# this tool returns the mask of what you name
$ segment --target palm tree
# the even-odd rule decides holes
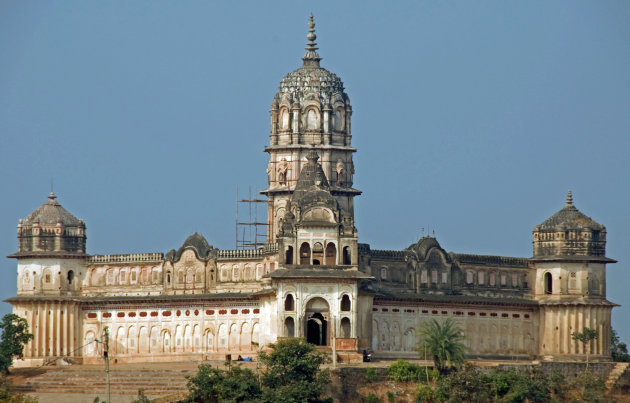
[[[436,368],[440,373],[444,373],[449,365],[454,366],[461,366],[465,361],[466,346],[462,342],[464,338],[461,330],[452,319],[449,318],[442,323],[432,318],[423,328],[420,333],[421,339],[418,348],[420,356],[427,353],[432,356]]]

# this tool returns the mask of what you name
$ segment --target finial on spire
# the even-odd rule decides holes
[[[306,49],[307,51],[303,58],[304,66],[314,66],[318,67],[321,59],[317,52],[318,49],[317,44],[315,41],[317,37],[315,33],[315,25],[312,12],[309,17],[309,32],[307,35],[308,40]]]
[[[572,192],[569,190],[567,194],[566,201],[566,205],[569,206],[573,206],[573,201]]]
[[[55,196],[54,192],[51,191],[48,197],[49,199],[54,200],[56,199],[56,194]]]
[[[314,30],[315,25],[312,13],[311,13],[309,17],[309,32],[307,36],[307,38],[309,42],[307,43],[308,47],[307,50],[313,50],[313,51],[317,50],[316,46],[316,42],[314,42],[317,37],[315,33],[315,28]]]

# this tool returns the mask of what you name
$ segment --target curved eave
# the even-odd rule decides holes
[[[218,293],[216,294],[199,294],[177,295],[134,296],[104,296],[100,297],[84,296],[59,296],[45,295],[41,296],[31,295],[23,295],[17,296],[4,300],[4,302],[13,303],[36,301],[56,301],[79,302],[87,305],[100,304],[107,304],[116,305],[136,303],[178,302],[184,302],[197,301],[201,303],[205,302],[224,301],[255,301],[256,299],[252,293]]]
[[[578,305],[587,306],[604,306],[617,307],[622,305],[614,303],[602,298],[598,299],[578,297],[573,298],[565,296],[560,297],[552,296],[546,296],[544,297],[539,297],[538,301],[539,305],[550,306],[574,306]]]
[[[271,187],[260,191],[260,194],[267,195],[273,194],[276,195],[280,195],[282,194],[289,195],[293,194],[295,190],[295,186],[290,187],[285,186],[281,187]],[[363,192],[354,188],[348,188],[338,187],[331,185],[330,188],[330,192],[333,196],[340,195],[353,195],[355,196],[363,194],[361,193]]]
[[[306,269],[279,269],[263,276],[264,278],[279,279],[340,279],[357,280],[368,279],[373,280],[373,277],[357,270],[324,269]]]
[[[617,261],[613,259],[603,256],[585,256],[569,255],[567,256],[551,256],[533,257],[527,260],[533,263],[556,262],[581,262],[604,263],[617,263]]]
[[[436,295],[423,295],[413,294],[409,295],[386,293],[381,291],[373,300],[378,301],[405,302],[414,303],[434,303],[470,305],[482,305],[486,306],[490,305],[507,306],[520,306],[537,307],[538,301],[522,298],[494,298],[470,296]]]
[[[13,254],[7,256],[7,258],[14,258],[18,259],[23,258],[43,258],[47,257],[52,258],[89,258],[91,255],[81,252],[54,251],[30,251],[28,252],[17,252]]]
[[[284,145],[271,145],[265,146],[264,151],[267,152],[282,150],[309,150],[313,148],[311,145],[297,144],[288,144]],[[331,144],[325,145],[316,145],[316,150],[325,150],[348,151],[355,152],[358,150],[355,148],[350,146],[340,145],[333,145]]]

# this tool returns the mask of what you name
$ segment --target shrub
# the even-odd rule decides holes
[[[372,393],[370,393],[366,398],[365,396],[365,401],[368,403],[380,403],[381,401],[381,399],[379,397]]]
[[[604,394],[606,390],[605,382],[603,378],[586,370],[579,373],[573,382],[570,383],[570,391],[569,395],[572,402],[583,402],[596,403],[605,401]]]
[[[390,379],[401,382],[418,381],[422,380],[425,372],[425,368],[407,361],[399,359],[388,368],[388,375]]]
[[[365,378],[366,382],[371,383],[375,381],[377,377],[377,372],[374,368],[370,367],[367,367],[365,373]]]
[[[430,385],[422,384],[418,384],[416,394],[416,398],[418,403],[435,403],[439,402],[436,391]]]

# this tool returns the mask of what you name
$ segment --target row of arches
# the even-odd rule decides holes
[[[314,242],[312,249],[309,242],[304,242],[300,245],[298,260],[298,264],[303,265],[337,265],[337,246],[332,242],[327,243],[325,248],[322,242]],[[346,265],[351,265],[350,248],[351,247],[347,246],[342,249],[342,260],[341,264]],[[293,246],[288,246],[285,252],[285,264],[294,264]]]
[[[288,312],[295,311],[295,299],[293,294],[289,293],[285,296],[284,306],[284,310]],[[349,294],[343,294],[340,303],[340,311],[351,311],[351,300]],[[310,307],[307,305],[307,309]]]
[[[319,109],[313,106],[307,106],[302,113],[302,127],[307,130],[321,130],[321,113]],[[337,107],[331,116],[332,126],[336,131],[343,131],[345,127],[345,117],[346,115],[344,107]],[[279,112],[278,119],[278,129],[284,131],[290,129],[293,121],[291,113],[287,107],[282,107]]]
[[[46,268],[42,271],[42,275],[38,277],[36,271],[32,271],[32,276],[28,267],[22,273],[18,281],[18,286],[24,291],[29,291],[34,289],[37,282],[42,289],[57,289],[61,286],[65,286],[72,287],[75,277],[75,273],[73,270],[69,270],[66,274],[64,280],[64,276],[55,276],[50,268]],[[58,271],[58,275],[62,272]],[[58,278],[61,281],[57,281]]]
[[[243,322],[230,324],[224,323],[219,325],[216,329],[212,328],[203,329],[200,325],[177,325],[173,329],[156,326],[120,326],[110,334],[110,354],[117,355],[150,354],[169,353],[221,352],[228,351],[255,351],[259,342],[260,325],[256,323]],[[88,330],[84,337],[84,356],[95,356],[100,353],[99,346],[95,341],[97,337],[93,330]]]
[[[296,326],[296,318],[293,316],[286,316],[283,325],[283,337],[295,337],[301,334],[306,338],[307,342],[320,346],[325,346],[330,344],[331,334],[329,328],[330,309],[327,301],[320,297],[316,297],[309,300],[305,308],[305,314],[303,320],[303,331],[298,333]],[[352,338],[352,332],[351,322],[349,316],[341,316],[339,324],[339,333],[335,336],[341,338]],[[295,311],[295,304],[293,294],[288,294],[285,299],[285,311]],[[345,293],[341,300],[341,305],[342,311],[350,311],[351,305],[350,297]]]
[[[529,355],[535,353],[535,341],[531,325],[518,321],[512,321],[508,323],[494,323],[490,320],[471,320],[458,321],[464,336],[463,341],[470,353],[487,354],[518,354]],[[375,318],[372,324],[372,348],[377,351],[416,352],[420,341],[417,328],[423,326],[423,322],[416,324],[411,324],[406,321],[389,320],[384,318]]]
[[[265,273],[266,275],[266,268],[261,264],[257,264],[254,268],[251,264],[247,264],[242,267],[237,264],[230,266],[224,264],[220,266],[220,282],[227,282],[252,281],[260,280]]]

